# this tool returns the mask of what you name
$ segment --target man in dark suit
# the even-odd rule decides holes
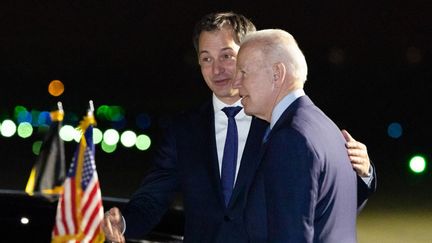
[[[246,196],[258,162],[257,157],[267,123],[259,119],[248,116],[241,109],[235,117],[238,133],[238,146],[234,169],[234,182],[227,198],[225,187],[221,180],[224,173],[224,143],[226,139],[229,120],[222,110],[226,107],[234,107],[241,106],[238,90],[231,88],[235,73],[236,59],[240,41],[247,33],[255,31],[255,26],[244,16],[233,13],[217,13],[207,15],[197,23],[194,33],[194,42],[202,74],[206,83],[213,93],[212,99],[195,109],[176,115],[167,125],[160,145],[156,147],[156,153],[152,161],[154,168],[147,176],[126,207],[121,212],[116,208],[111,209],[106,213],[103,225],[107,238],[117,242],[124,241],[123,230],[126,237],[141,237],[147,233],[155,226],[174,200],[176,192],[182,192],[185,219],[184,242],[246,242],[248,237],[243,221],[243,211],[246,200]],[[352,165],[359,168],[359,176],[369,171],[370,164],[365,145],[349,138],[348,153],[352,154]]]
[[[332,120],[323,113],[305,94],[303,88],[307,75],[307,66],[305,58],[292,35],[280,29],[267,29],[248,34],[243,40],[238,55],[236,80],[233,86],[239,89],[246,114],[253,115],[269,122],[269,133],[265,136],[261,160],[252,186],[245,216],[253,235],[251,241],[286,242],[338,242],[351,243],[356,242],[357,188],[356,174],[349,162],[345,147],[345,140],[339,129]],[[256,227],[257,223],[268,227]]]

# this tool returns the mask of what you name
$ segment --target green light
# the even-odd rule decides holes
[[[103,137],[104,142],[108,145],[116,145],[118,143],[119,139],[119,133],[114,129],[109,129],[105,131]]]
[[[412,157],[410,161],[409,162],[409,168],[410,168],[412,172],[419,174],[424,172],[426,168],[426,160],[423,156],[417,155],[413,157]]]
[[[32,151],[35,155],[39,155],[42,144],[42,141],[35,141],[32,146]]]
[[[117,147],[117,145],[116,144],[112,145],[109,145],[104,142],[106,141],[102,141],[101,146],[102,150],[107,153],[111,153],[115,151]]]
[[[15,105],[14,112],[14,116],[15,120],[18,120],[20,115],[20,114],[24,113],[28,113],[27,109],[23,106],[17,105],[16,107]]]
[[[135,145],[137,138],[136,134],[132,131],[124,131],[121,136],[120,139],[121,143],[126,147],[131,147]]]
[[[96,113],[98,118],[100,118],[104,120],[107,120],[107,115],[109,111],[110,107],[106,105],[102,105],[98,107]]]
[[[15,134],[16,130],[16,124],[11,120],[7,119],[3,121],[2,124],[0,133],[5,137],[11,137]]]
[[[136,138],[136,147],[140,150],[146,150],[150,147],[151,143],[151,140],[148,135],[142,134]]]
[[[17,133],[18,131],[18,136],[23,137],[21,138],[26,138],[30,137],[33,132],[33,128],[31,124],[27,122],[23,122],[18,125]]]
[[[94,144],[98,144],[102,141],[103,137],[103,134],[101,130],[97,128],[93,128],[93,142]]]
[[[124,113],[125,113],[124,109],[120,106],[111,106],[109,110],[108,117],[109,120],[112,121],[119,121],[124,119]]]
[[[73,127],[69,125],[66,125],[62,127],[59,132],[60,138],[65,141],[69,142],[75,139],[75,138],[80,136],[80,135],[79,131],[78,131]]]

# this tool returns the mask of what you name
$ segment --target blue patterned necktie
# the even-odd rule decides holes
[[[222,169],[221,176],[222,188],[226,207],[228,205],[232,192],[233,188],[236,169],[238,149],[238,133],[236,124],[235,117],[242,108],[243,107],[238,106],[234,107],[226,107],[221,110],[227,115],[228,119],[228,126],[223,155],[222,162]]]

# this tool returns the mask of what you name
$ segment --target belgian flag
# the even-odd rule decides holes
[[[52,122],[42,144],[40,152],[35,164],[32,169],[25,190],[30,195],[39,194],[54,201],[62,191],[64,181],[66,175],[64,143],[60,137],[59,132],[62,126],[62,122],[64,117],[64,113],[61,102],[58,102],[58,110],[50,112],[50,116]]]

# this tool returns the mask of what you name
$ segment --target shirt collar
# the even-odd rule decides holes
[[[276,122],[277,122],[284,111],[298,98],[305,95],[305,93],[303,89],[297,89],[287,95],[277,104],[273,110],[271,118],[270,129],[272,129]]]
[[[226,104],[222,101],[213,93],[212,97],[214,112],[216,114],[223,111],[221,110],[225,107],[230,107],[239,106],[243,107],[241,103],[241,99],[240,99],[233,104],[231,105]],[[236,117],[237,118],[242,117],[247,115],[244,113],[244,109],[242,109],[238,114]]]

